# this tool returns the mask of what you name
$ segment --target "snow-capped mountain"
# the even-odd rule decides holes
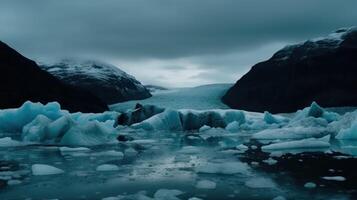
[[[28,101],[46,103],[56,101],[61,104],[61,108],[74,112],[80,111],[83,112],[103,112],[109,109],[106,104],[94,95],[89,92],[74,86],[64,84],[55,77],[43,70],[33,61],[23,56],[13,49],[4,43],[0,41],[0,67],[1,71],[0,76],[0,109],[7,108],[13,108],[21,106],[24,102]],[[19,119],[11,119],[15,121]]]
[[[353,106],[357,106],[357,27],[339,29],[339,30],[327,36],[314,39],[301,43],[287,46],[276,53],[268,60],[257,64],[232,87],[228,91],[222,100],[228,105],[233,108],[255,111],[286,112],[292,112],[307,106],[314,100],[325,107]]]
[[[40,64],[41,67],[64,82],[68,84],[83,88],[91,92],[108,104],[111,104],[131,100],[145,99],[151,96],[150,92],[134,77],[126,73],[113,65],[97,61],[86,61],[65,59],[54,64]]]

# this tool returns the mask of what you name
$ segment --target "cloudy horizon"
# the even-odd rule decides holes
[[[0,40],[8,44],[26,56],[37,61],[56,60],[63,58],[86,58],[110,63],[133,75],[144,84],[152,84],[170,87],[177,87],[194,86],[213,83],[233,83],[249,70],[251,66],[272,56],[274,52],[286,45],[325,35],[339,28],[344,27],[354,26],[357,19],[357,1],[351,0],[342,1],[322,0],[311,1],[305,0],[296,1],[274,0],[269,1],[249,0],[226,0],[220,1],[208,0],[182,1],[162,0],[147,1],[143,0],[106,0],[102,1],[86,0],[66,1],[44,0],[25,1],[3,0],[0,7]]]

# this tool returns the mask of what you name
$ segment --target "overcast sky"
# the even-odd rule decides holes
[[[154,84],[170,87],[192,86],[211,83],[234,82],[247,72],[252,65],[268,58],[277,50],[288,44],[328,34],[337,28],[357,25],[357,0],[210,0],[48,0],[0,0],[0,40],[7,43],[29,58],[39,61],[50,61],[56,59],[72,57],[78,57],[104,61],[116,65],[125,71],[133,75],[145,84]]]

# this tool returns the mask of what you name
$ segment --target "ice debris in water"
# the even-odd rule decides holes
[[[304,184],[304,187],[307,188],[312,189],[310,188],[315,188],[316,186],[316,184],[312,182],[308,182]]]
[[[328,143],[329,137],[323,137],[325,138],[315,139],[317,138],[312,138],[300,140],[291,141],[275,143],[273,144],[262,146],[262,149],[263,151],[268,150],[273,150],[292,149],[313,148],[328,148],[330,145],[329,141]]]
[[[119,170],[119,167],[117,165],[111,164],[101,164],[103,165],[99,165],[96,169],[96,171],[115,171]]]
[[[321,178],[323,179],[333,181],[344,181],[347,179],[345,177],[341,176],[325,176]]]
[[[179,190],[171,189],[159,189],[159,190],[155,192],[154,197],[155,200],[178,200],[180,199],[176,196],[178,196],[182,194],[183,194],[183,192]]]
[[[84,147],[78,147],[74,148],[68,147],[61,147],[58,149],[62,152],[70,152],[85,151],[91,151],[91,149]]]
[[[196,185],[196,188],[203,189],[215,189],[216,187],[216,183],[212,181],[206,180],[200,180],[202,181],[198,181]]]
[[[42,164],[33,164],[31,168],[33,176],[34,175],[51,175],[64,173],[64,171],[60,169],[50,165]]]

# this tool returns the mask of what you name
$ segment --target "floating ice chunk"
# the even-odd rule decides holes
[[[279,123],[278,119],[277,119],[270,113],[266,111],[264,113],[264,118],[263,118],[266,123],[269,124]]]
[[[62,152],[71,152],[86,151],[91,151],[91,149],[84,147],[70,148],[72,147],[61,147],[58,149]]]
[[[186,154],[197,154],[201,152],[202,150],[200,148],[193,146],[184,146],[179,152],[179,153]]]
[[[199,132],[203,132],[207,130],[211,129],[211,127],[206,125],[203,125],[199,130]]]
[[[196,185],[196,188],[203,189],[215,189],[216,187],[216,183],[212,181],[206,180],[200,180],[202,181],[198,181]]]
[[[315,102],[312,102],[311,106],[297,112],[295,118],[292,120],[295,120],[307,117],[322,118],[323,118],[329,122],[335,121],[339,119],[340,116],[337,113],[331,112],[326,111]]]
[[[115,140],[117,135],[118,135],[117,130],[113,127],[114,121],[108,120],[110,121],[102,122],[96,121],[92,121],[82,124],[77,124],[77,125],[70,128],[62,138],[60,142],[61,144],[66,145],[76,145],[85,146],[102,144],[110,142]]]
[[[227,124],[236,121],[242,124],[245,122],[245,117],[244,112],[235,110],[208,110],[204,111],[190,110],[181,110],[177,111],[168,109],[163,112],[156,115],[142,122],[132,125],[133,128],[141,128],[145,130],[171,130],[175,131],[190,130],[199,130],[202,126],[206,125],[212,127],[216,127],[225,128]]]
[[[246,145],[242,144],[241,144],[237,146],[236,145],[236,149],[243,152],[247,151],[249,149]]]
[[[238,132],[240,129],[240,123],[236,121],[232,121],[234,122],[229,123],[226,127],[225,129],[230,132]]]
[[[124,151],[124,155],[127,157],[135,157],[138,153],[135,149],[131,148],[129,148]]]
[[[22,137],[23,141],[27,141],[38,142],[43,141],[46,136],[46,128],[49,123],[51,123],[51,120],[47,117],[43,115],[38,115],[34,120],[25,126],[23,128],[22,133]]]
[[[245,163],[237,162],[226,162],[222,163],[207,163],[196,167],[196,172],[198,173],[202,173],[221,174],[234,174],[238,173],[245,174],[249,174],[249,168]]]
[[[283,127],[285,128],[273,129],[267,129],[254,134],[253,134],[252,138],[257,139],[266,140],[287,139],[301,139],[315,137],[320,137],[325,135],[329,133],[327,131],[325,128],[315,127]]]
[[[245,184],[247,187],[254,188],[272,188],[276,187],[275,183],[270,179],[261,177],[256,177],[258,178],[252,178],[246,181]]]
[[[64,171],[60,169],[50,165],[42,164],[33,164],[31,168],[32,170],[32,174],[35,175],[51,175],[64,173]]]
[[[268,158],[270,159],[263,160],[263,162],[268,164],[269,165],[273,165],[277,163],[278,161],[272,158]]]
[[[96,171],[115,171],[119,170],[119,167],[117,165],[111,164],[101,164],[103,165],[99,165],[96,169]]]
[[[17,185],[22,183],[22,181],[18,180],[8,180],[7,183],[7,185]]]
[[[171,189],[173,190],[167,189],[159,189],[159,190],[155,192],[154,197],[155,200],[178,200],[180,199],[176,196],[178,196],[182,194],[183,194],[183,192],[179,190]]]
[[[9,137],[3,137],[5,138],[0,138],[0,147],[9,147],[20,146],[24,145],[24,144],[18,141],[14,140],[13,140]]]
[[[141,128],[145,130],[178,130],[176,131],[182,130],[182,126],[180,116],[178,111],[171,110],[167,109],[165,111],[139,123],[133,124],[132,127],[135,128]]]
[[[201,198],[193,197],[192,197],[187,200],[203,200]]]
[[[341,176],[326,176],[322,177],[322,179],[334,181],[344,181],[347,179],[345,177]]]
[[[293,141],[282,142],[268,145],[262,146],[262,150],[264,151],[269,150],[274,150],[293,149],[301,149],[308,148],[306,149],[315,148],[326,148],[330,147],[330,143],[328,142],[324,139],[308,138],[310,139],[306,139]]]
[[[98,152],[90,154],[92,156],[108,156],[117,157],[119,159],[124,157],[124,154],[122,152],[113,150],[109,150],[109,151]]]
[[[336,139],[344,140],[348,139],[352,140],[356,140],[357,138],[357,120],[356,120],[354,121],[353,121],[350,128],[348,128],[340,130],[336,137]]]
[[[60,109],[60,105],[56,102],[49,103],[45,105],[38,103],[33,103],[27,100],[20,108],[10,109],[5,109],[0,111],[0,132],[17,133],[21,132],[22,128],[27,124],[34,120],[38,115],[42,115],[52,120],[58,119],[60,117],[65,114],[69,112]]]
[[[308,182],[304,184],[304,187],[306,188],[313,189],[311,188],[316,188],[316,184],[312,182]]]
[[[312,102],[312,103],[308,111],[307,116],[317,117],[316,118],[322,117],[323,113],[324,113],[324,109],[319,106],[316,102]]]

